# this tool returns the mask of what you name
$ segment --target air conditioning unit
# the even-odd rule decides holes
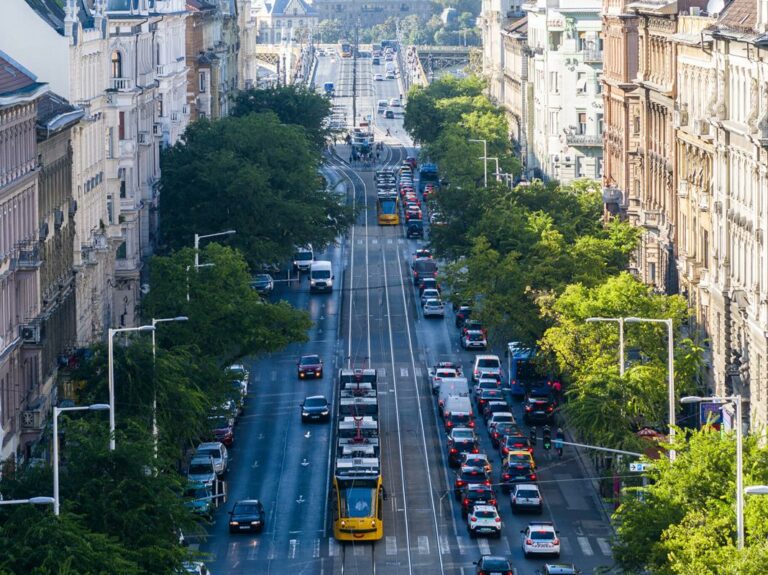
[[[44,421],[43,416],[40,410],[26,410],[21,412],[21,427],[24,429],[42,429]]]
[[[41,339],[40,335],[40,325],[30,324],[28,325],[20,325],[20,336],[24,343],[35,344],[39,344]]]

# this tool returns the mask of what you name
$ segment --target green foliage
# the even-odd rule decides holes
[[[322,150],[328,132],[323,126],[324,121],[331,113],[331,104],[329,99],[303,86],[297,85],[290,85],[261,90],[257,89],[246,90],[238,93],[234,101],[232,115],[238,117],[247,116],[254,113],[261,113],[274,112],[282,124],[302,126],[308,137],[318,150]]]
[[[763,497],[747,497],[745,505],[746,548],[742,551],[735,549],[735,445],[733,433],[723,434],[707,429],[679,434],[676,445],[677,458],[674,464],[665,458],[654,461],[649,476],[651,481],[641,498],[627,497],[616,513],[618,528],[614,556],[627,573],[651,573],[663,575],[737,575],[764,573],[768,564],[768,547],[766,543],[768,508]],[[744,447],[745,469],[745,485],[764,484],[768,478],[768,468],[765,464],[768,453],[754,438],[746,438]]]
[[[351,212],[336,195],[326,193],[317,172],[321,153],[309,142],[304,126],[282,124],[273,112],[234,118],[230,117],[212,122],[202,120],[189,126],[182,140],[163,155],[160,210],[164,244],[172,250],[192,246],[194,234],[215,233],[234,228],[238,233],[225,241],[241,249],[252,266],[287,260],[296,245],[312,243],[318,248],[331,243],[349,225]]]

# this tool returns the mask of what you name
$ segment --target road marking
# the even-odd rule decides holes
[[[414,371],[414,374],[416,378],[418,378],[422,377],[423,373],[423,371],[421,367],[416,367]]]
[[[374,244],[378,244],[378,239],[376,238],[371,238],[371,243]]]
[[[254,463],[252,464],[252,468],[256,469],[259,465],[258,460],[254,460]]]
[[[340,545],[334,538],[329,538],[329,557],[335,557],[339,555]]]
[[[393,240],[390,238],[391,239],[387,239],[387,244],[393,244]]]
[[[295,501],[299,504],[300,504],[306,501],[303,497],[304,496],[300,494],[298,499]]]
[[[461,555],[465,555],[466,553],[466,546],[461,535],[456,537],[457,541],[457,544],[460,556]]]
[[[277,371],[272,370],[271,373],[270,378],[272,382],[275,382],[277,379]]]
[[[271,543],[270,541],[270,546],[267,558],[269,561],[276,559],[277,554],[276,553],[276,548],[275,543],[273,540]]]
[[[397,555],[397,545],[395,536],[386,536],[386,555]]]
[[[233,542],[228,545],[227,553],[227,557],[234,556],[237,552],[237,550],[239,545],[237,542]]]
[[[362,245],[363,244],[363,240],[362,239],[358,239],[357,241],[358,245]]]
[[[377,379],[385,378],[386,376],[386,368],[378,368],[377,371]]]
[[[587,537],[576,537],[583,554],[586,556],[592,556],[594,553],[592,548]]]
[[[561,554],[572,555],[573,553],[573,549],[569,537],[560,537],[561,547]]]
[[[491,551],[489,543],[487,539],[482,538],[478,540],[478,547],[481,555],[490,555]]]
[[[508,539],[506,535],[502,537],[503,549],[503,555],[511,555],[512,553],[510,544]]]
[[[298,546],[298,540],[294,539],[290,539],[289,542],[290,547],[289,551],[289,555],[290,559],[295,559],[296,555],[296,551]]]
[[[612,553],[611,545],[606,538],[597,538],[597,542],[603,555],[611,557]]]
[[[427,555],[430,553],[429,538],[423,535],[418,537],[418,547],[419,553],[423,555]]]
[[[259,547],[259,540],[254,538],[249,546],[249,550],[247,558],[249,560],[257,560],[258,551]]]
[[[361,557],[365,555],[366,547],[358,545],[354,547],[354,553],[353,551],[354,556],[359,557]]]
[[[450,543],[447,535],[441,534],[438,540],[439,549],[441,554],[450,554]]]
[[[318,538],[314,540],[313,549],[313,558],[319,558],[320,556],[320,547],[321,543],[319,538]]]
[[[401,368],[400,371],[400,376],[403,377],[408,377],[408,368]]]

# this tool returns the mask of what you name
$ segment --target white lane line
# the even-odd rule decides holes
[[[246,559],[250,561],[257,560],[258,558],[259,545],[260,541],[259,539],[253,539],[250,544],[248,554]]]
[[[397,547],[396,536],[386,536],[385,540],[386,546],[386,552],[385,550],[386,555],[397,555]]]
[[[423,535],[418,537],[418,549],[420,554],[424,555],[428,555],[430,552],[429,538]]]
[[[592,556],[594,553],[592,548],[587,537],[576,537],[582,552],[586,556]]]
[[[573,554],[573,547],[568,537],[560,537],[561,549],[561,553],[569,556]]]
[[[289,558],[291,559],[295,559],[298,546],[298,540],[294,539],[290,539],[292,540],[289,540]]]
[[[354,549],[353,553],[355,557],[361,557],[365,555],[366,547],[365,547],[358,545],[353,548]]]
[[[479,550],[481,556],[484,555],[490,555],[491,553],[490,545],[487,539],[483,538],[479,538],[477,542]]]
[[[236,542],[232,542],[228,545],[227,552],[227,557],[233,557],[236,555],[239,544]]]
[[[320,551],[321,541],[318,537],[314,540],[313,549],[313,558],[319,558],[320,556]]]
[[[377,371],[377,378],[380,379],[386,378],[386,368],[378,368]]]
[[[596,538],[597,542],[602,554],[609,557],[612,555],[612,551],[611,546],[609,542],[606,538]]]
[[[329,538],[329,557],[338,557],[340,549],[340,544],[333,538]]]
[[[450,554],[450,542],[447,535],[440,535],[438,542],[441,555],[442,554]]]
[[[400,371],[400,376],[403,377],[408,377],[408,368],[401,368]]]

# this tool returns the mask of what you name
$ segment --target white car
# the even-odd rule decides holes
[[[439,290],[433,288],[424,289],[422,293],[421,298],[422,306],[428,299],[439,299],[440,295]]]
[[[542,513],[543,501],[538,485],[526,483],[518,483],[512,486],[510,501],[513,512],[522,511],[533,511],[537,513]]]
[[[217,476],[223,476],[226,472],[228,468],[228,452],[226,447],[220,442],[205,442],[198,445],[198,446],[193,457],[203,457],[210,456],[213,460],[214,468],[216,472]]]
[[[401,103],[400,99],[396,98],[392,98],[389,102],[389,106],[394,108],[395,107],[401,107]]]
[[[183,571],[181,573],[193,575],[212,575],[211,571],[209,570],[203,562],[195,561],[189,561],[182,564]]]
[[[468,529],[470,537],[475,537],[486,534],[500,538],[502,530],[502,521],[495,506],[488,505],[475,505],[468,515]]]
[[[488,473],[492,473],[492,466],[486,454],[482,453],[463,453],[462,456],[461,466],[468,466],[477,467],[485,469]]]
[[[443,302],[438,299],[427,299],[423,306],[423,312],[425,318],[430,317],[436,317],[443,318],[445,313],[444,306]]]
[[[476,349],[485,350],[487,347],[487,340],[483,330],[467,330],[461,332],[460,339],[460,343],[463,348],[468,350],[471,349]]]
[[[382,81],[384,80],[384,76],[381,74],[379,73],[375,73],[373,78],[375,82],[376,81]]]
[[[503,374],[502,373],[501,361],[498,355],[476,355],[472,373],[472,379],[476,382],[482,377],[492,377]]]
[[[523,553],[526,558],[532,555],[553,555],[556,557],[560,557],[560,540],[552,522],[533,522],[528,525],[526,529],[521,530],[521,538]]]

